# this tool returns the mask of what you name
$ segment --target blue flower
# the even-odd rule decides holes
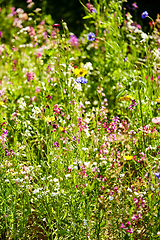
[[[125,57],[124,62],[128,62],[128,57]]]
[[[95,39],[95,34],[90,32],[87,37],[88,40],[90,41],[94,41]]]
[[[147,17],[148,17],[148,13],[149,12],[145,11],[141,14],[141,16],[143,19]]]
[[[95,13],[96,15],[97,11],[94,7],[94,9],[92,9],[92,13]]]
[[[160,177],[160,172],[158,173],[154,173],[154,174],[157,178],[158,180]]]
[[[87,79],[83,77],[82,78],[81,76],[77,78],[76,81],[78,83],[84,84],[82,83],[86,84],[87,83]]]

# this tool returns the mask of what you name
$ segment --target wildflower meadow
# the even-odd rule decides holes
[[[77,36],[70,31],[65,21],[56,22],[39,8],[34,8],[33,0],[27,0],[26,5],[28,9],[27,13],[21,8],[16,8],[9,2],[7,7],[0,7],[0,162],[0,240],[6,240],[54,240],[108,240],[114,239],[127,240],[153,240],[160,239],[160,14],[153,20],[144,5],[144,11],[140,17],[142,21],[149,25],[149,32],[143,32],[142,27],[124,7],[125,0],[94,1],[86,3],[80,2],[84,8],[84,18],[85,22],[83,31]],[[138,6],[133,2],[132,7],[135,12]]]

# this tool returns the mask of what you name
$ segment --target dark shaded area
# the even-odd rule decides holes
[[[139,0],[135,1],[131,0],[128,0],[127,3],[124,3],[124,7],[125,7],[128,13],[129,11],[132,15],[133,16],[133,20],[135,21],[142,26],[143,31],[148,32],[150,28],[149,23],[151,20],[148,18],[143,19],[141,18],[141,14],[145,11],[147,11],[148,12],[150,17],[155,21],[158,13],[160,14],[160,1],[154,0]],[[135,8],[131,5],[134,3],[136,3],[138,7],[134,11],[133,8]]]
[[[77,0],[33,0],[34,4],[35,3],[31,9],[29,9],[28,10],[26,1],[22,0],[21,1],[15,0],[8,1],[4,0],[2,0],[2,1],[0,5],[5,6],[9,5],[18,8],[22,8],[27,13],[31,12],[33,9],[40,8],[42,9],[42,13],[43,15],[47,14],[51,15],[55,23],[60,23],[62,19],[66,22],[70,32],[73,32],[78,37],[83,29],[83,26],[85,21],[82,19],[85,13],[84,8],[81,3]],[[86,0],[81,0],[82,3],[85,4],[89,1]]]
[[[79,0],[34,0],[32,1],[36,3],[33,7],[33,9],[37,8],[41,8],[43,14],[50,14],[56,23],[60,23],[62,19],[66,22],[70,31],[74,33],[78,37],[83,29],[83,26],[86,21],[82,19],[85,13],[84,9]],[[149,31],[150,28],[148,24],[150,20],[148,18],[146,19],[142,19],[141,17],[141,13],[145,11],[148,11],[150,17],[151,17],[155,20],[158,12],[159,14],[160,12],[160,2],[155,0],[139,0],[135,1],[135,2],[138,6],[138,8],[134,10],[132,5],[134,2],[133,0],[128,0],[128,2],[123,4],[123,5],[126,9],[128,11],[133,15],[133,20],[137,22],[137,23],[141,25],[144,31]],[[22,0],[21,1],[15,0],[5,1],[7,0],[2,0],[1,6],[2,5],[6,5],[9,3],[17,8],[23,8],[26,12],[30,12],[30,9],[27,8],[27,4],[26,1]],[[82,1],[84,5],[88,2],[88,0],[80,0]],[[94,1],[90,1],[93,4]],[[105,1],[108,2],[108,0]]]
[[[52,17],[56,23],[60,23],[62,19],[67,23],[69,30],[79,36],[81,31],[83,30],[83,26],[84,22],[82,19],[82,18],[84,15],[84,9],[82,5],[80,4],[79,0],[74,0],[70,1],[66,0],[48,0],[44,1],[36,0],[35,1],[36,6],[38,6],[42,8],[42,12],[53,15],[52,16]],[[84,2],[86,1],[81,1]]]

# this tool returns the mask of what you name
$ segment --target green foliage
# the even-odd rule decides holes
[[[61,21],[60,25],[55,24],[51,16],[44,14],[47,4],[44,0],[42,10],[32,9],[26,13],[21,9],[2,8],[0,15],[1,20],[0,67],[0,150],[0,239],[7,239],[105,239],[158,239],[160,227],[159,208],[159,180],[160,176],[159,155],[160,124],[159,109],[160,105],[159,66],[160,56],[157,41],[157,24],[151,33],[145,34],[140,28],[135,25],[130,14],[125,15],[122,11],[122,1],[95,1],[90,5],[82,4],[86,14],[83,18],[86,22],[83,30],[78,38],[72,34],[65,21]]]

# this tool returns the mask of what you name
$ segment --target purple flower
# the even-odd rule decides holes
[[[2,31],[0,31],[0,38],[4,37],[3,36]]]
[[[132,3],[133,9],[134,10],[136,10],[134,9],[139,7],[135,4],[137,3]]]
[[[157,178],[158,180],[160,177],[160,172],[158,173],[154,173],[154,174]]]
[[[55,141],[54,146],[58,148],[59,147],[59,143],[57,141],[56,143]]]
[[[71,35],[70,38],[70,42],[72,46],[78,47],[79,43],[77,42],[79,41],[77,37],[75,35]]]
[[[136,104],[137,106],[137,102],[134,100],[132,100],[132,104],[130,104],[128,108],[129,110],[133,109]]]
[[[97,11],[95,8],[92,10],[92,13],[95,13],[96,15]]]
[[[87,83],[87,79],[83,77],[78,77],[76,80],[77,84],[78,83],[84,84],[82,83],[86,84]]]
[[[134,100],[132,100],[132,106],[133,108],[136,104],[137,106],[137,102]]]
[[[132,9],[131,8],[128,3],[126,6],[128,9]]]
[[[145,11],[141,14],[141,16],[143,19],[147,17],[148,17],[148,13],[149,12]]]
[[[94,41],[95,39],[95,34],[90,32],[87,37],[88,40],[90,41]]]
[[[26,73],[26,74],[28,82],[31,80],[33,80],[35,76],[34,72],[30,72]]]
[[[125,57],[124,62],[128,62],[128,57]]]
[[[50,95],[47,95],[46,98],[51,99],[52,99]]]

